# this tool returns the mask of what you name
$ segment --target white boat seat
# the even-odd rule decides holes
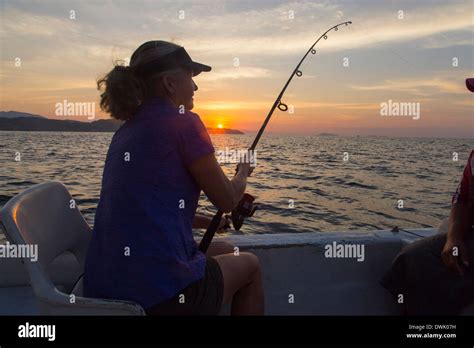
[[[82,296],[83,294],[83,280],[82,282],[83,277],[81,276],[80,278],[74,286],[71,292],[71,294],[73,294],[77,296]]]
[[[104,299],[86,298],[82,296],[82,278],[78,281],[71,293],[60,291],[62,284],[53,284],[54,275],[48,274],[48,266],[59,257],[68,252],[74,256],[79,266],[79,273],[77,267],[70,267],[65,263],[61,273],[75,272],[74,279],[78,279],[84,268],[86,254],[91,235],[91,230],[65,186],[57,181],[36,185],[13,197],[0,211],[0,219],[5,231],[6,237],[13,243],[20,245],[24,244],[37,245],[38,251],[38,257],[37,262],[28,258],[23,259],[32,287],[42,315],[145,315],[142,307],[134,302]]]

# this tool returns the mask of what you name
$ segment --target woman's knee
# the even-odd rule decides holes
[[[215,258],[221,266],[221,269],[226,276],[233,280],[232,282],[236,281],[241,286],[252,281],[257,276],[261,275],[261,269],[259,260],[257,256],[251,253],[247,252],[241,252],[237,253],[216,256]]]
[[[239,255],[248,258],[248,262],[247,269],[249,271],[249,275],[251,278],[260,277],[261,277],[261,267],[259,258],[254,254],[249,252],[244,252]]]
[[[223,253],[234,253],[235,251],[236,245],[228,241],[219,241],[215,243],[219,243],[220,245],[221,250],[225,252]]]
[[[257,256],[248,252],[242,252],[233,254],[217,255],[215,258],[221,268],[224,280],[224,303],[230,301],[236,292],[250,284],[261,282],[261,269],[259,260]]]

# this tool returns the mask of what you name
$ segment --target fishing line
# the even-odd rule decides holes
[[[391,231],[392,232],[397,233],[401,231],[414,235],[419,237],[426,238],[426,236],[420,235],[416,233],[409,231],[405,229],[399,228],[398,226],[394,226]]]

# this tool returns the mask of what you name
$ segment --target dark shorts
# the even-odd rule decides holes
[[[467,241],[469,252],[469,261],[470,265],[462,276],[448,269],[443,263],[441,257],[441,252],[446,241],[446,234],[439,234],[434,236],[417,241],[405,247],[395,258],[392,265],[381,280],[381,284],[397,298],[399,294],[403,294],[405,314],[412,315],[456,315],[466,306],[474,301],[474,236]]]
[[[213,257],[207,257],[206,262],[205,274],[203,278],[191,284],[177,294],[172,298],[160,303],[145,310],[148,315],[218,315],[221,309],[223,299],[224,285],[222,272],[218,263]]]

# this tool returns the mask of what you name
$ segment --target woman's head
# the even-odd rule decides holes
[[[137,112],[140,105],[144,100],[156,96],[161,96],[167,98],[177,106],[182,106],[189,111],[194,107],[193,102],[194,91],[198,89],[192,78],[203,71],[210,71],[211,67],[197,62],[193,62],[183,47],[164,41],[149,41],[137,48],[131,58],[129,66],[116,65],[108,74],[97,82],[98,90],[105,89],[101,96],[101,108],[115,118],[122,120],[128,120]]]
[[[156,75],[152,83],[155,88],[155,95],[163,96],[168,98],[177,106],[183,105],[186,110],[190,110],[194,107],[193,98],[194,92],[199,89],[192,78],[193,76],[193,69],[177,68],[176,69],[168,70]]]

